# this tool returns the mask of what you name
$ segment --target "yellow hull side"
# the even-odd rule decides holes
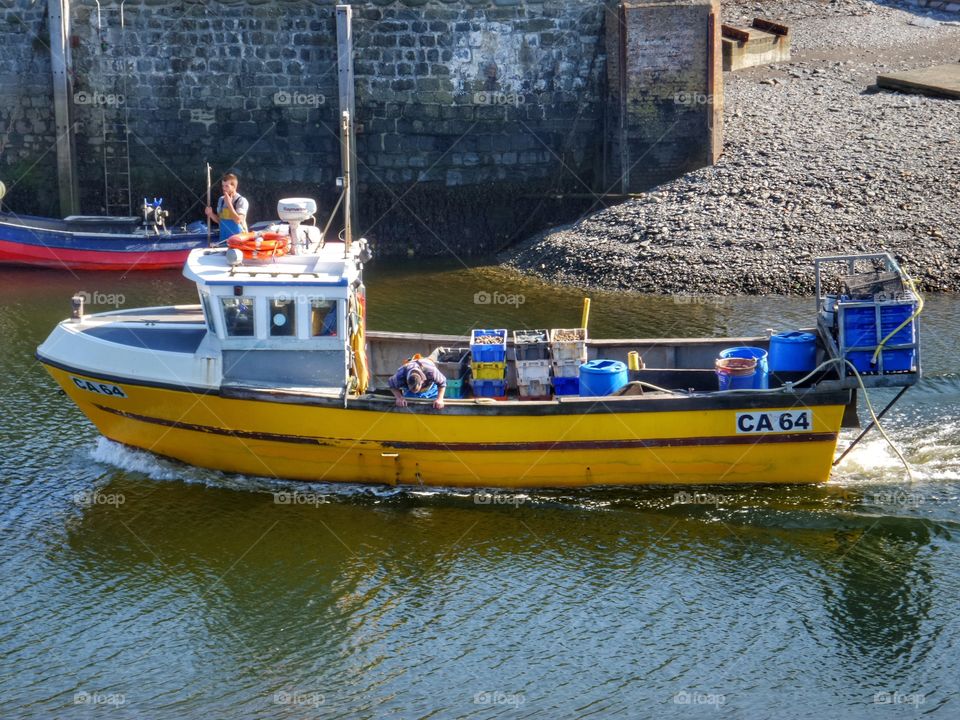
[[[104,383],[97,378],[46,366],[57,382],[108,439],[202,467],[243,474],[309,481],[376,483],[472,487],[566,487],[600,485],[739,483],[817,483],[828,479],[843,411],[843,405],[813,406],[813,438],[793,441],[786,437],[736,435],[736,410],[627,412],[551,415],[459,415],[448,413],[418,413],[386,407],[379,411],[237,399],[121,383],[124,398],[81,388],[72,378]]]

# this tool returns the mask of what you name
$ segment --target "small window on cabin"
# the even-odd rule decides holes
[[[206,293],[200,293],[200,297],[204,315],[207,326],[211,332],[215,332],[215,325],[210,295]]]
[[[270,300],[269,310],[270,316],[270,336],[275,337],[294,336],[296,333],[296,304],[294,299],[290,298],[274,298]]]
[[[311,320],[311,337],[335,336],[338,334],[337,321],[337,301],[318,298],[314,298],[310,300]]]
[[[228,336],[254,336],[254,299],[250,297],[225,297],[221,299],[224,316],[224,324]]]

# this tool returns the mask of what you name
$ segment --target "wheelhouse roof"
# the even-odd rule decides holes
[[[192,251],[184,267],[183,275],[195,283],[208,286],[288,286],[343,287],[350,285],[359,275],[359,264],[353,251],[349,257],[344,257],[344,246],[340,243],[330,243],[314,253],[299,255],[289,255],[264,261],[244,260],[242,265],[231,267],[226,260],[226,249],[200,249]]]

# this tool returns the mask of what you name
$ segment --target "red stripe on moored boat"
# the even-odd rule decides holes
[[[116,270],[120,271],[141,270],[178,269],[182,267],[191,250],[153,251],[149,252],[131,251],[124,252],[89,250],[74,250],[37,245],[32,245],[0,240],[0,263],[22,265],[55,269],[92,270]]]

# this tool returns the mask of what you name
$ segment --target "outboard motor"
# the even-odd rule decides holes
[[[142,206],[143,216],[143,221],[145,229],[152,220],[152,229],[158,234],[165,229],[165,221],[170,212],[162,209],[163,198],[154,198],[152,202],[144,197]]]

